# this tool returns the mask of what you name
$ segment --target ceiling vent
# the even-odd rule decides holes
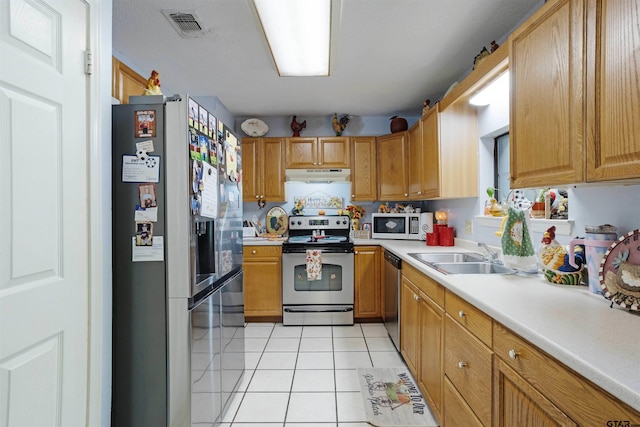
[[[198,22],[198,18],[194,11],[186,11],[170,10],[164,9],[162,12],[179,34],[185,38],[196,38],[204,36],[205,32],[202,25]]]

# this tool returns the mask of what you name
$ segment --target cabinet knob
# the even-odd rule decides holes
[[[417,301],[421,300],[420,299],[418,295],[414,294],[414,299]]]
[[[408,197],[408,193],[405,193],[404,196],[407,197]]]
[[[252,250],[252,254],[256,254],[258,252],[256,250]]]
[[[463,361],[459,361],[458,363],[458,367],[461,369],[462,369],[467,366],[467,363]]]
[[[517,359],[519,357],[520,353],[513,349],[510,349],[508,353],[510,358],[513,360]]]
[[[420,195],[423,193],[420,191],[418,191],[417,194]]]
[[[264,195],[260,195],[260,198],[263,199],[264,199]]]
[[[258,199],[261,197],[258,195],[256,195],[255,198]]]
[[[355,251],[354,254],[357,255],[360,253],[357,251]]]
[[[352,200],[355,199],[355,195],[353,193],[351,196]]]
[[[464,311],[460,310],[458,314],[458,315],[462,320],[466,315],[466,313]]]

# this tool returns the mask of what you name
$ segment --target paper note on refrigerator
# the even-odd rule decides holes
[[[218,170],[206,162],[202,162],[203,169],[202,178],[202,188],[201,192],[202,202],[200,215],[211,218],[216,218],[218,211],[217,186],[218,184]]]

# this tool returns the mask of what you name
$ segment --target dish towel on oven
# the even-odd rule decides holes
[[[306,262],[307,280],[311,281],[322,280],[322,255],[320,250],[310,249],[306,251]]]

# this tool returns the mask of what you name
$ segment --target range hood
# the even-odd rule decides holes
[[[315,182],[348,182],[350,179],[350,169],[285,169],[285,175],[286,181]]]

